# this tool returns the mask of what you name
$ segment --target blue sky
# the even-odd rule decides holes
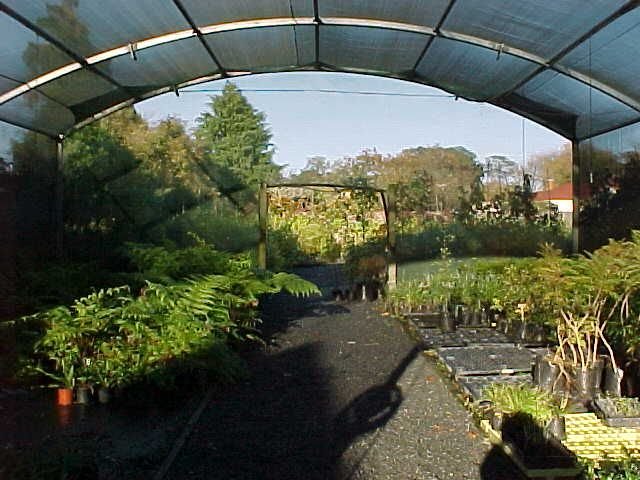
[[[276,149],[275,162],[293,169],[301,169],[310,156],[321,155],[333,160],[345,156],[353,156],[365,149],[376,149],[379,153],[393,154],[410,147],[438,145],[445,146],[463,146],[477,154],[479,160],[491,155],[504,155],[517,161],[522,161],[522,117],[490,105],[456,100],[439,90],[398,80],[360,75],[313,72],[254,75],[231,80],[241,89],[332,89],[417,94],[434,94],[438,97],[412,97],[293,92],[282,93],[244,92],[251,104],[266,115]],[[136,105],[136,109],[148,120],[155,122],[171,115],[181,118],[191,128],[200,112],[207,110],[207,103],[214,92],[182,92],[179,98],[172,94],[156,97]],[[567,140],[545,128],[526,120],[524,129],[526,157],[558,149]],[[221,89],[224,85],[224,80],[195,86],[189,89]]]

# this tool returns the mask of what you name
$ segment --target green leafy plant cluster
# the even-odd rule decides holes
[[[535,256],[542,245],[549,242],[567,253],[570,249],[569,233],[558,225],[549,226],[538,223],[528,223],[511,220],[500,221],[480,221],[475,223],[455,222],[448,223],[432,222],[417,224],[409,231],[398,236],[397,252],[399,260],[417,260],[439,258],[444,247],[451,257],[481,256],[509,256],[520,257]]]
[[[488,311],[501,312],[512,317],[518,315],[518,305],[528,301],[533,304],[533,299],[541,294],[541,290],[532,281],[537,274],[535,269],[536,261],[532,259],[494,259],[474,261],[466,263],[450,264],[446,263],[435,271],[427,274],[421,279],[407,282],[400,282],[397,288],[388,294],[388,308],[394,313],[398,314],[461,304],[476,309],[483,308]],[[535,311],[536,317],[544,317],[541,311]]]
[[[277,232],[276,241],[286,235],[290,239],[295,239],[296,245],[292,252],[298,252],[315,262],[334,262],[344,258],[351,247],[377,241],[386,234],[385,219],[381,218],[382,210],[379,200],[379,194],[371,191],[349,190],[334,192],[295,188],[285,188],[270,197],[270,231]]]
[[[617,414],[624,417],[636,417],[640,416],[640,399],[633,397],[621,397],[617,398],[612,398],[613,405],[615,409]]]
[[[251,269],[254,265],[251,255],[247,253],[232,254],[218,250],[195,236],[195,244],[184,248],[172,248],[150,244],[141,244],[131,243],[127,244],[126,252],[137,272],[139,278],[154,282],[169,284],[192,275],[211,274],[221,274]]]
[[[512,415],[518,413],[523,413],[530,416],[540,427],[544,428],[550,419],[563,413],[563,409],[552,395],[537,388],[524,384],[519,385],[499,383],[494,383],[485,388],[483,392],[484,397],[491,403],[493,409],[507,415]]]
[[[256,309],[261,295],[283,291],[300,296],[318,293],[316,286],[293,274],[264,272],[259,274],[252,270],[248,259],[232,258],[200,246],[192,252],[201,254],[191,258],[183,252],[170,253],[157,248],[142,248],[135,253],[142,269],[169,281],[165,284],[147,281],[138,295],[133,295],[128,286],[100,290],[77,300],[70,307],[60,306],[23,319],[41,325],[42,335],[36,344],[32,370],[49,377],[58,385],[73,387],[77,382],[94,383],[109,387],[124,386],[143,381],[152,381],[158,384],[171,383],[174,374],[201,367],[221,380],[230,381],[242,373],[241,363],[229,348],[231,342],[258,339],[255,329],[257,324]],[[224,270],[224,274],[199,274],[177,282],[171,277],[186,268],[181,261],[191,266],[205,264],[216,270]]]
[[[628,458],[622,461],[613,461],[603,462],[599,465],[595,465],[591,463],[585,464],[583,474],[581,478],[584,480],[640,480],[640,462],[636,459]]]

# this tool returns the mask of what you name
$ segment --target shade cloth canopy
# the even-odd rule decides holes
[[[0,0],[0,120],[57,138],[100,116],[146,98],[200,82],[255,73],[311,70],[364,73],[402,79],[439,88],[466,99],[491,103],[529,118],[572,140],[582,140],[640,121],[640,1],[604,0],[134,0]]]

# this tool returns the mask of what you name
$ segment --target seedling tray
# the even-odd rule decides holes
[[[485,388],[494,383],[515,385],[530,384],[532,383],[532,379],[530,375],[526,374],[519,374],[517,375],[498,375],[476,376],[463,376],[459,377],[458,382],[464,393],[475,402],[479,402],[486,399],[483,392]]]
[[[429,328],[421,328],[419,329],[423,342],[425,348],[452,347],[460,347],[472,345],[483,345],[506,344],[510,343],[507,337],[503,334],[491,328],[473,327],[459,328],[454,332],[443,332],[439,329]]]
[[[640,428],[640,416],[624,416],[617,413],[612,399],[606,398],[601,398],[595,400],[593,405],[598,416],[607,425],[611,427],[617,427]]]
[[[462,347],[443,347],[437,349],[437,355],[449,371],[456,377],[471,375],[508,375],[518,373],[531,373],[534,360],[534,355],[527,349],[509,344],[499,345],[473,345]]]
[[[440,328],[442,314],[438,313],[430,312],[417,312],[415,313],[409,313],[404,315],[404,318],[412,323],[415,327],[428,329],[431,328]]]

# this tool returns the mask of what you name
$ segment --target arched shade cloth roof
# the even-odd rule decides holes
[[[123,106],[163,93],[203,81],[254,73],[305,70],[353,72],[385,76],[434,86],[469,100],[487,102],[521,114],[573,140],[581,140],[640,121],[640,0],[168,0],[0,0],[0,120],[56,137]]]

